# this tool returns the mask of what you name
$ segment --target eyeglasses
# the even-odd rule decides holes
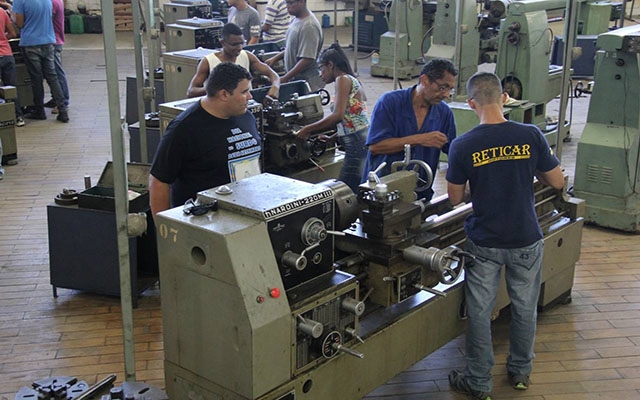
[[[454,95],[455,93],[455,88],[448,85],[449,84],[444,83],[440,83],[436,81],[432,82],[436,84],[439,91],[443,93],[448,92],[450,95]]]
[[[225,44],[231,47],[244,47],[246,44],[247,43],[246,40],[244,40],[241,42],[229,43],[225,42]]]

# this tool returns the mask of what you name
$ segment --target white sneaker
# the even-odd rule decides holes
[[[16,126],[19,127],[23,127],[25,124],[24,118],[22,117],[18,117],[16,120]]]

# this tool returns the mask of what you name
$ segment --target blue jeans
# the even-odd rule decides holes
[[[57,76],[61,91],[66,105],[68,106],[70,97],[69,93],[69,89],[67,81],[66,74],[63,68],[62,63],[61,55],[63,47],[62,45],[54,45],[54,63]]]
[[[368,129],[363,129],[353,133],[338,137],[338,140],[342,146],[345,152],[345,156],[342,168],[341,168],[338,180],[342,181],[350,187],[353,192],[357,194],[359,184],[362,183],[363,170],[367,154],[367,147],[365,143],[367,137]]]
[[[44,96],[43,78],[47,80],[53,97],[59,110],[66,111],[67,107],[59,84],[54,62],[54,53],[53,44],[22,47],[26,64],[31,80],[31,84],[33,95],[33,99],[36,109],[43,110]]]
[[[15,64],[15,60],[13,56],[0,56],[0,77],[3,85],[17,86],[16,69]],[[16,95],[15,102],[15,109],[16,117],[22,117],[23,113],[21,108],[20,101]]]
[[[491,317],[495,304],[500,280],[502,265],[505,265],[505,277],[509,296],[511,303],[510,340],[509,355],[507,359],[507,372],[517,375],[530,375],[533,361],[537,314],[537,305],[541,282],[541,270],[544,242],[540,240],[526,247],[513,249],[488,248],[478,246],[467,238],[465,249],[478,257],[465,271],[465,295],[468,315],[466,341],[466,356],[467,366],[465,372],[467,382],[472,389],[491,393],[492,387],[491,371],[495,363],[493,351],[491,331]]]

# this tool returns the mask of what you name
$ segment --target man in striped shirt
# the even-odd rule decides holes
[[[262,25],[263,39],[265,41],[280,41],[285,39],[285,35],[290,21],[290,14],[288,13],[285,0],[269,0],[266,7],[264,24]]]

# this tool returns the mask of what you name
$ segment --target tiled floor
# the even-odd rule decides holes
[[[125,377],[119,299],[61,289],[58,298],[53,298],[49,278],[49,267],[46,207],[63,188],[82,189],[84,175],[90,175],[95,182],[106,162],[111,158],[104,61],[100,35],[70,36],[63,56],[71,88],[70,124],[61,124],[52,117],[45,121],[28,121],[26,127],[17,129],[19,165],[6,167],[6,177],[0,184],[0,399],[12,399],[19,388],[37,379],[52,376],[77,376],[91,384],[111,373],[117,373],[119,382]],[[508,385],[503,364],[507,348],[507,325],[502,317],[494,325],[496,359],[494,399],[522,398],[540,400],[607,399],[640,399],[640,236],[589,227],[584,230],[581,259],[577,268],[572,304],[554,308],[540,315],[535,364],[531,388],[525,392],[515,392]],[[465,397],[451,391],[446,381],[448,371],[463,364],[463,335],[370,394],[367,399],[461,399]],[[159,291],[155,288],[144,292],[134,313],[136,379],[163,386],[163,348]],[[575,100],[573,141],[565,145],[563,161],[569,176],[573,176],[577,139],[584,123],[588,98]],[[133,53],[127,36],[120,35],[118,56],[121,94],[124,94],[124,77],[133,73]],[[358,64],[372,106],[382,92],[392,89],[392,81],[368,77],[368,59]],[[437,177],[438,189],[442,194],[442,173]]]

